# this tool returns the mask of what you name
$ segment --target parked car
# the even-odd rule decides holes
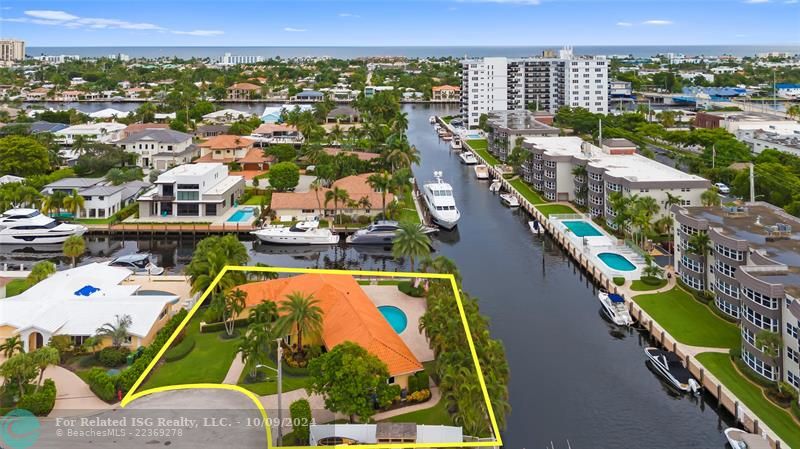
[[[714,185],[717,189],[719,193],[725,194],[729,194],[730,193],[730,189],[726,184],[719,182],[714,184]]]
[[[136,274],[160,275],[164,273],[164,267],[159,267],[152,263],[150,259],[150,254],[144,253],[139,254],[136,254],[121,256],[113,260],[109,264],[109,266],[128,268]]]

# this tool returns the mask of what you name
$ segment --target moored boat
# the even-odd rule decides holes
[[[296,223],[291,226],[277,225],[273,225],[250,232],[262,241],[267,243],[297,245],[329,245],[338,243],[340,237],[335,234],[329,229],[320,229],[318,221],[306,221]]]
[[[429,117],[429,123],[432,124],[436,123],[436,116],[432,116],[434,115],[430,116]]]
[[[485,180],[489,178],[489,176],[488,167],[484,164],[477,164],[479,165],[475,165],[474,170],[476,178],[480,180]]]
[[[500,196],[501,202],[508,207],[515,208],[520,206],[520,204],[517,198],[513,195],[509,193],[501,193]]]
[[[532,220],[527,222],[530,230],[532,234],[537,235],[541,234],[544,232],[541,224],[536,220]]]
[[[497,192],[501,189],[502,185],[501,181],[498,179],[494,179],[496,180],[493,180],[489,187],[490,192]]]
[[[358,230],[353,234],[346,238],[347,244],[360,245],[376,245],[391,246],[399,228],[399,222],[388,220],[380,220],[371,224],[364,228]],[[422,232],[428,233],[435,232],[435,228],[424,227]]]
[[[724,430],[724,433],[727,440],[732,449],[770,449],[771,447],[766,439],[760,436],[746,432],[746,431],[731,427]]]
[[[448,229],[453,229],[460,218],[460,213],[455,203],[452,186],[448,183],[442,180],[442,171],[434,171],[435,180],[424,184],[422,189],[424,202],[431,216],[432,221],[439,226]]]
[[[457,135],[454,135],[452,139],[450,145],[451,149],[456,150],[461,150],[462,148],[461,138]]]
[[[609,293],[601,289],[597,296],[603,309],[604,314],[613,322],[618,325],[625,326],[631,325],[633,321],[628,311],[625,307],[624,297],[614,293]]]
[[[468,151],[465,151],[461,153],[460,152],[459,157],[462,163],[466,165],[473,165],[477,164],[478,161],[476,157],[473,153]]]
[[[20,208],[5,211],[0,217],[0,244],[34,245],[63,243],[68,238],[73,235],[83,235],[89,229],[85,226],[76,224],[59,223],[54,219],[43,214],[39,210]]]
[[[687,368],[684,367],[679,357],[675,354],[669,351],[663,350],[653,347],[646,347],[644,351],[652,364],[654,369],[673,386],[681,391],[697,394],[700,392],[701,386],[691,375]]]

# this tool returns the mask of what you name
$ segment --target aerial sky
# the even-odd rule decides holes
[[[0,5],[0,36],[24,39],[28,46],[413,46],[462,45],[466,46],[541,45],[627,45],[796,44],[800,42],[800,0],[382,0],[1,0]]]

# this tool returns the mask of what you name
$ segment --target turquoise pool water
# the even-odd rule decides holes
[[[402,333],[407,328],[407,318],[404,312],[400,309],[394,306],[384,305],[386,306],[379,306],[378,309],[394,330],[398,334]]]
[[[635,265],[622,255],[615,253],[606,253],[608,252],[598,254],[597,257],[612,269],[620,271],[632,271],[636,269]]]
[[[579,237],[598,236],[604,235],[593,225],[586,221],[580,220],[575,220],[573,221],[563,221],[563,224],[577,236]]]
[[[225,221],[230,222],[246,222],[250,221],[253,217],[255,213],[255,208],[243,208],[238,210],[230,217]]]

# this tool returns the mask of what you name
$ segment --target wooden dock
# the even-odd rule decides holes
[[[112,234],[149,235],[171,235],[194,234],[205,235],[235,233],[236,234],[246,234],[258,228],[248,224],[232,223],[215,224],[189,223],[118,223],[114,224],[97,224],[87,225],[89,233],[96,234]]]

